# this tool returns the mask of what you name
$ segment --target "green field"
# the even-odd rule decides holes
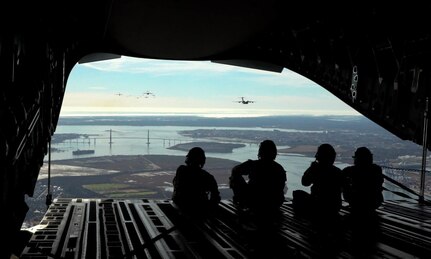
[[[152,191],[144,189],[133,189],[137,187],[125,184],[107,183],[102,183],[100,184],[95,184],[83,185],[83,187],[94,192],[107,196],[114,198],[121,198],[142,197],[156,194],[157,192]]]

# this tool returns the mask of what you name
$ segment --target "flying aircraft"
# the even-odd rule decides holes
[[[124,94],[120,93],[116,93],[115,95],[122,96]]]
[[[145,98],[151,97],[155,97],[155,96],[152,92],[148,91],[144,92],[143,92],[142,96]]]
[[[239,101],[234,101],[236,102],[244,104],[254,103],[256,101],[249,100],[245,100],[244,97],[239,97],[242,99]]]

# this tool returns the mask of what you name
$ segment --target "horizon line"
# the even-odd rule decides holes
[[[206,114],[180,113],[77,113],[75,114],[60,114],[59,118],[76,117],[192,117],[215,118],[251,118],[274,117],[299,117],[297,116],[306,117],[354,117],[364,117],[360,114],[222,114]]]

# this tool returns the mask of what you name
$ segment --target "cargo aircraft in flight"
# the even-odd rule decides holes
[[[236,101],[236,102],[244,104],[254,103],[256,101],[249,100],[245,100],[244,97],[239,97],[242,99],[240,101]]]

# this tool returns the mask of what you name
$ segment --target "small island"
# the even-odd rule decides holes
[[[169,147],[168,149],[180,150],[187,151],[194,147],[201,147],[205,152],[210,153],[232,153],[234,148],[239,148],[247,146],[244,144],[225,143],[211,142],[190,142],[188,143],[179,144]]]
[[[278,151],[279,153],[288,154],[300,154],[308,156],[311,156],[315,154],[317,150],[318,146],[316,145],[299,145],[291,147],[280,149]]]

